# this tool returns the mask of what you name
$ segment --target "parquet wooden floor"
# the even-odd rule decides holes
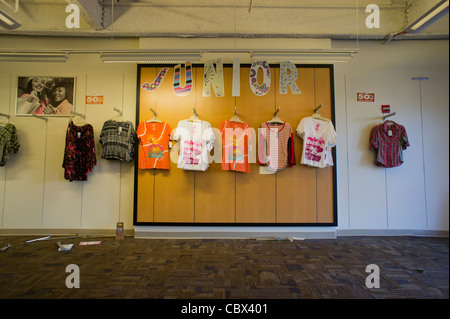
[[[71,251],[57,252],[56,240],[39,241],[28,244],[24,242],[40,236],[0,237],[0,249],[10,243],[11,248],[0,252],[0,299],[24,299],[123,299],[127,298],[174,299],[394,299],[418,298],[423,299],[449,299],[449,238],[402,237],[340,237],[336,239],[306,239],[302,241],[237,239],[223,240],[179,239],[137,239],[127,236],[122,242],[111,237],[61,239],[62,244],[74,243]],[[376,264],[380,270],[380,288],[366,288],[366,266],[370,264]],[[70,264],[78,264],[80,272],[80,288],[66,288],[66,279],[69,275],[65,267]],[[102,244],[94,246],[78,246],[79,241],[101,240]]]

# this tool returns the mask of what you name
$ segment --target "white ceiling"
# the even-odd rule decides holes
[[[233,37],[244,38],[248,37],[261,38],[320,38],[343,39],[385,39],[400,32],[438,2],[438,0],[327,0],[164,0],[0,0],[0,10],[21,24],[20,29],[8,30],[0,26],[0,35],[84,36],[123,37],[139,37],[228,38]],[[398,38],[440,39],[448,39],[449,29],[448,14],[419,34],[402,36]],[[66,19],[70,13],[66,13],[66,6],[70,3],[77,4],[81,10],[80,29],[69,29],[66,25]],[[366,6],[374,2],[380,7],[380,28],[367,28],[365,23],[367,15]],[[20,6],[17,13],[13,9],[17,1]]]

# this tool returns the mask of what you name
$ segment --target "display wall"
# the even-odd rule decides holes
[[[337,140],[336,154],[338,226],[315,227],[211,226],[133,226],[135,168],[134,162],[124,163],[113,162],[100,158],[101,148],[99,137],[104,121],[111,119],[136,121],[137,66],[131,63],[104,64],[97,54],[71,54],[67,63],[16,63],[0,62],[0,112],[11,115],[9,121],[17,127],[20,148],[0,170],[0,234],[63,234],[84,233],[93,234],[114,233],[117,221],[123,221],[126,229],[132,234],[145,231],[146,235],[179,237],[188,232],[202,238],[206,231],[211,237],[232,231],[240,238],[257,237],[256,230],[277,232],[266,236],[286,236],[296,231],[295,236],[321,236],[325,230],[333,235],[448,235],[449,215],[449,108],[448,91],[449,51],[448,40],[428,41],[392,41],[385,45],[377,41],[359,41],[360,51],[351,62],[334,64],[335,109]],[[30,74],[77,77],[75,110],[86,115],[86,121],[94,126],[98,164],[87,181],[70,182],[64,179],[62,164],[67,118],[53,117],[45,121],[32,117],[15,116],[17,88],[17,77]],[[382,122],[381,104],[390,104],[395,115],[391,119],[405,126],[411,146],[404,152],[405,164],[395,168],[381,168],[373,164],[374,154],[368,147],[371,127]],[[112,48],[110,39],[31,37],[0,36],[0,46],[14,48],[72,48],[77,49],[97,47]],[[114,39],[115,48],[137,49],[139,44],[129,39]],[[375,102],[357,102],[357,92],[375,92]],[[85,104],[86,95],[104,95],[103,104]],[[333,48],[350,48],[356,45],[355,41],[332,41]],[[261,116],[261,120],[271,119],[275,107],[272,103]],[[187,118],[193,114],[190,106],[179,118]],[[233,115],[234,107],[234,103],[227,109],[226,120]],[[158,116],[163,119],[170,115],[158,107]],[[200,118],[208,120],[205,110],[198,109]],[[287,119],[284,108],[281,104],[280,119]],[[417,76],[429,77],[423,81],[411,80]],[[114,111],[114,107],[124,111],[122,117]],[[247,78],[241,85],[241,90],[249,83]],[[250,114],[244,118],[240,113],[241,119],[251,121]],[[166,39],[171,43],[178,43],[176,39]],[[238,113],[244,112],[238,104]],[[301,114],[292,123],[300,121]],[[312,114],[311,108],[304,115]],[[172,82],[168,76],[164,81]]]
[[[279,86],[280,70],[279,65],[270,65],[271,79],[269,92],[262,96],[254,94],[249,85],[250,65],[240,65],[240,96],[232,96],[233,65],[223,65],[225,96],[217,97],[211,87],[210,97],[203,96],[204,65],[193,65],[193,90],[186,96],[177,96],[173,90],[174,66],[170,67],[158,88],[151,91],[142,87],[146,83],[153,83],[164,66],[138,65],[137,124],[155,117],[150,107],[157,111],[157,117],[175,129],[179,121],[190,118],[195,108],[199,118],[210,123],[214,130],[216,137],[211,155],[212,161],[206,171],[194,171],[177,168],[179,145],[175,142],[170,152],[170,170],[139,169],[137,155],[135,166],[135,202],[134,219],[135,225],[302,225],[328,226],[336,225],[336,167],[315,168],[300,164],[303,141],[295,132],[301,119],[312,115],[316,107],[321,104],[319,112],[322,116],[334,121],[334,96],[333,67],[329,65],[297,65],[298,76],[296,82],[302,94],[293,94],[289,87],[286,94],[280,94]],[[296,165],[274,172],[267,172],[258,162],[258,129],[264,121],[270,121],[279,107],[278,117],[293,127]],[[254,129],[249,155],[250,161],[250,173],[221,170],[221,138],[219,129],[221,122],[234,116],[235,106],[239,118]],[[183,66],[180,85],[184,87],[185,71]],[[259,68],[258,83],[264,82],[262,72]]]

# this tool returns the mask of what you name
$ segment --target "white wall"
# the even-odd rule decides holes
[[[336,128],[339,138],[337,162],[338,180],[339,229],[395,229],[448,230],[449,206],[449,90],[449,56],[448,41],[392,41],[385,45],[381,42],[359,41],[361,51],[351,63],[336,65],[335,72],[336,106]],[[368,149],[368,142],[371,128],[382,122],[381,104],[389,104],[392,112],[397,112],[391,119],[405,126],[411,146],[404,152],[405,164],[395,168],[383,168],[373,165],[373,152]],[[375,92],[375,102],[357,102],[356,97],[357,92]],[[333,47],[354,47],[356,42],[333,42]],[[421,81],[411,79],[418,76],[430,79]]]
[[[384,230],[448,231],[449,203],[448,165],[449,161],[448,66],[448,40],[436,41],[392,41],[385,46],[380,42],[359,41],[360,52],[351,63],[335,64],[336,127],[337,133],[338,231]],[[0,63],[0,112],[11,114],[11,121],[19,130],[20,149],[0,171],[0,233],[32,230],[71,229],[82,230],[114,229],[116,221],[123,221],[127,229],[132,229],[134,173],[133,163],[112,162],[101,159],[98,139],[104,121],[117,116],[112,107],[123,109],[123,118],[135,122],[136,96],[136,66],[132,64],[103,64],[97,54],[71,55],[67,63]],[[40,119],[14,116],[17,75],[46,75],[77,76],[76,111],[86,115],[86,121],[94,126],[98,164],[86,182],[70,182],[65,180],[62,165],[67,118],[51,118],[46,122]],[[405,163],[400,167],[386,169],[373,165],[373,152],[368,149],[370,129],[382,121],[381,104],[390,104],[392,111],[398,113],[392,119],[406,127],[411,146],[404,153]],[[24,41],[17,38],[0,37],[0,47],[45,47],[110,48],[118,43],[124,48],[135,48],[137,42],[83,39],[45,39]],[[375,92],[375,103],[356,102],[356,92]],[[85,95],[104,95],[104,105],[84,105]],[[323,227],[314,228],[277,227],[276,232],[324,231]],[[333,47],[356,48],[356,41],[333,41]],[[196,231],[203,228],[165,227],[163,232]],[[428,76],[429,81],[412,81],[414,76]],[[258,228],[239,228],[239,232],[253,232]],[[235,231],[235,229],[220,227],[212,231]],[[143,231],[156,229],[151,227],[140,227]],[[261,228],[263,232],[271,228]]]
[[[123,221],[128,229],[132,229],[134,173],[133,163],[124,163],[100,159],[101,147],[99,143],[99,136],[104,122],[110,119],[135,121],[136,95],[136,66],[132,64],[105,64],[101,62],[98,54],[73,54],[66,63],[0,63],[0,112],[12,115],[9,121],[17,127],[20,146],[19,152],[12,155],[6,166],[0,168],[0,230],[15,229],[41,229],[76,230],[89,229],[94,230],[115,229],[116,222]],[[42,75],[76,77],[75,110],[86,115],[86,122],[93,125],[98,164],[85,182],[77,181],[70,182],[64,179],[64,171],[62,165],[68,117],[48,118],[48,121],[32,117],[15,116],[15,99],[17,92],[17,76]],[[111,42],[104,40],[87,41],[78,39],[64,39],[48,40],[25,38],[21,41],[17,38],[6,38],[0,38],[0,47],[28,46],[34,48],[47,48],[51,47],[85,49],[92,47],[111,47]],[[85,95],[104,95],[104,105],[85,105]],[[114,111],[113,106],[123,111],[123,117]],[[124,42],[129,47],[133,46],[133,42]]]

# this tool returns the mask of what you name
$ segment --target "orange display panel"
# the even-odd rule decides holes
[[[288,86],[287,94],[279,94],[280,68],[276,65],[270,65],[271,77],[270,88],[264,96],[257,96],[249,86],[250,65],[240,65],[240,96],[232,96],[233,65],[223,65],[224,96],[217,97],[212,87],[209,97],[203,96],[204,65],[192,65],[192,91],[184,96],[177,95],[174,90],[174,66],[148,65],[138,65],[136,125],[155,116],[149,108],[155,110],[159,119],[168,123],[172,129],[177,128],[179,121],[191,118],[195,109],[199,118],[210,123],[217,139],[210,154],[210,163],[206,171],[185,170],[177,167],[180,145],[174,141],[170,154],[170,170],[139,169],[137,159],[135,166],[135,180],[134,225],[308,225],[333,226],[337,224],[336,199],[336,165],[324,168],[315,168],[300,164],[303,141],[295,132],[301,119],[312,115],[315,107],[321,104],[320,115],[334,121],[334,92],[333,67],[329,65],[297,65],[298,76],[296,83],[302,94],[293,94]],[[277,116],[290,124],[294,133],[295,156],[296,165],[276,172],[266,172],[258,162],[258,129],[262,123],[271,119],[277,108],[281,108]],[[229,120],[236,110],[240,119],[248,124],[253,130],[249,151],[250,173],[221,170],[221,137],[218,129],[222,120]],[[148,84],[153,83],[164,67],[165,77],[150,90]],[[185,87],[185,69],[182,63],[179,87]],[[259,72],[257,78],[260,85],[263,78]],[[333,147],[333,158],[335,162],[335,151]]]

